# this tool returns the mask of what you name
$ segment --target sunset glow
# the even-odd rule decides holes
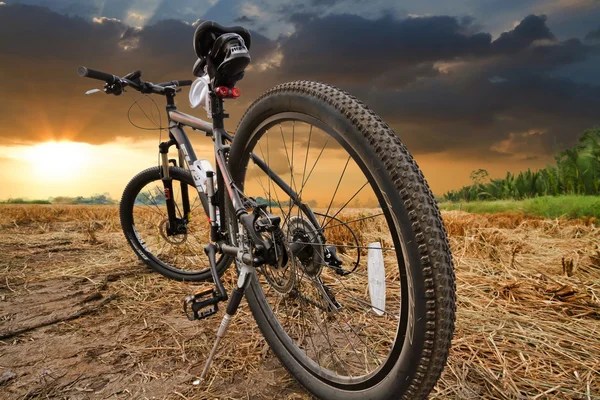
[[[145,81],[160,82],[175,79],[194,79],[190,71],[196,58],[191,40],[200,21],[213,20],[225,26],[242,25],[252,31],[251,63],[239,85],[243,97],[226,103],[225,129],[233,133],[247,108],[263,93],[281,83],[302,80],[327,82],[359,98],[396,132],[420,166],[436,196],[472,183],[470,172],[485,168],[492,180],[530,169],[535,171],[554,163],[556,154],[575,145],[582,132],[599,125],[600,83],[600,10],[597,0],[534,0],[530,2],[412,1],[353,2],[349,1],[304,2],[302,10],[293,2],[216,1],[190,2],[167,2],[156,0],[133,0],[125,2],[56,0],[0,1],[0,34],[13,40],[0,42],[2,90],[0,97],[3,142],[0,146],[0,201],[13,197],[42,198],[108,193],[118,199],[126,183],[139,171],[158,164],[157,144],[168,132],[149,129],[168,126],[164,98],[154,96],[145,97],[130,89],[118,97],[99,94],[85,96],[87,90],[103,87],[101,81],[80,78],[75,71],[79,65],[121,76],[139,68]],[[212,144],[202,133],[187,130],[199,158],[213,159]],[[205,119],[206,111],[189,107],[186,88],[175,98],[178,110]],[[332,168],[344,160],[327,158]]]
[[[72,180],[80,175],[81,171],[89,157],[91,153],[91,145],[87,144],[71,142],[46,142],[29,147],[23,150],[23,158],[33,166],[33,171],[36,177],[47,181],[62,182]]]

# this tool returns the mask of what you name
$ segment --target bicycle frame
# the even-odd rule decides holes
[[[225,131],[223,121],[227,117],[223,109],[223,99],[211,92],[211,109],[213,120],[212,124],[187,114],[178,111],[174,103],[175,93],[167,93],[167,111],[169,122],[169,141],[160,144],[163,176],[165,191],[170,193],[172,189],[169,173],[169,161],[167,155],[169,148],[174,145],[178,148],[180,166],[185,162],[190,170],[198,159],[191,143],[183,128],[185,126],[204,132],[213,139],[214,147],[216,176],[219,193],[215,193],[212,174],[207,172],[207,193],[205,193],[201,185],[195,181],[196,187],[203,203],[203,207],[210,221],[211,231],[210,236],[212,242],[217,244],[217,251],[227,255],[241,257],[244,263],[253,266],[259,265],[259,261],[240,248],[228,245],[224,241],[223,233],[227,231],[225,215],[225,191],[229,197],[233,206],[233,210],[238,221],[248,229],[253,229],[243,217],[249,213],[240,196],[240,192],[234,183],[227,165],[226,154],[233,139],[231,135]],[[251,156],[255,164],[269,176],[292,200],[307,216],[317,229],[320,236],[324,239],[320,226],[315,216],[308,206],[301,201],[297,193],[261,159],[254,152]],[[175,222],[175,208],[173,199],[165,194],[170,225]],[[184,215],[188,216],[190,210],[186,184],[182,184],[182,199],[184,210]],[[216,220],[216,209],[217,205],[221,211],[219,221]],[[256,237],[249,235],[257,246]]]

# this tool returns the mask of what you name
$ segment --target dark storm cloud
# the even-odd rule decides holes
[[[0,36],[6,39],[13,38],[13,40],[0,40],[0,54],[20,55],[25,57],[71,59],[76,53],[78,57],[93,57],[95,53],[105,54],[114,50],[121,33],[126,29],[125,25],[115,20],[104,18],[95,23],[91,23],[79,17],[72,18],[52,12],[45,8],[34,6],[4,6],[0,8]]]
[[[587,39],[585,40],[599,40],[600,42],[600,26],[599,28],[592,31],[587,34],[585,38]]]
[[[371,96],[372,106],[394,125],[399,133],[412,148],[418,151],[447,151],[471,154],[478,148],[483,154],[489,154],[490,149],[513,134],[518,136],[533,129],[544,132],[543,140],[526,151],[538,154],[549,154],[561,145],[571,145],[581,131],[600,122],[597,110],[600,104],[600,87],[576,83],[572,81],[547,75],[527,74],[511,74],[503,82],[490,83],[488,71],[484,68],[479,71],[467,69],[438,77],[422,84],[412,84],[401,92]]]
[[[363,100],[391,124],[414,153],[444,151],[461,156],[533,158],[574,142],[579,132],[600,122],[600,78],[582,83],[576,74],[565,73],[571,68],[596,62],[600,59],[600,44],[592,40],[558,39],[548,27],[545,16],[528,15],[513,29],[501,34],[495,41],[472,17],[433,16],[403,19],[387,16],[371,20],[354,15],[320,15],[296,12],[287,18],[296,28],[294,33],[274,41],[254,32],[251,53],[253,62],[240,86],[243,97],[226,105],[233,118],[227,123],[233,128],[246,106],[263,91],[281,82],[299,79],[321,80],[341,87]],[[19,39],[0,41],[0,71],[4,92],[13,95],[0,97],[0,118],[18,117],[2,135],[10,140],[48,139],[42,126],[49,126],[54,136],[96,143],[111,140],[116,136],[149,138],[152,133],[137,131],[127,123],[126,111],[135,95],[130,93],[118,98],[99,95],[84,98],[83,91],[100,84],[76,77],[75,70],[78,64],[119,74],[142,68],[145,78],[154,81],[189,78],[194,57],[191,43],[194,27],[178,20],[162,20],[137,29],[115,19],[98,18],[93,22],[79,18],[68,18],[40,7],[0,6],[0,35]],[[178,105],[188,112],[185,91],[178,99]],[[156,98],[161,108],[163,99]]]
[[[499,38],[495,40],[492,47],[496,52],[503,53],[516,53],[530,46],[535,40],[556,40],[554,36],[546,25],[546,16],[529,15],[524,19],[511,31],[502,33]]]
[[[314,6],[332,6],[336,4],[345,1],[343,0],[310,0],[310,4]]]
[[[61,10],[60,8],[60,13],[68,15],[74,15],[88,17],[90,18],[98,14],[100,10],[96,5],[76,2],[65,5]]]
[[[252,24],[256,21],[252,18],[248,17],[244,15],[233,20],[237,23],[248,24]]]
[[[291,19],[297,27],[296,33],[281,44],[283,80],[294,78],[318,79],[338,85],[364,100],[392,125],[414,152],[451,151],[500,157],[508,157],[516,147],[505,142],[531,143],[528,158],[550,153],[562,145],[571,145],[582,130],[600,123],[600,85],[578,83],[572,78],[555,75],[559,68],[584,63],[600,54],[600,46],[581,43],[579,39],[558,40],[546,25],[546,17],[531,15],[524,18],[514,29],[502,34],[493,42],[489,34],[480,32],[473,20],[448,17],[426,17],[400,20],[385,17],[374,21],[348,15],[320,17],[308,14],[295,14]],[[533,129],[543,133],[534,137],[526,134]]]
[[[388,16],[377,20],[369,20],[353,15],[332,15],[321,19],[309,14],[296,14],[289,18],[296,26],[296,32],[282,45],[283,55],[282,68],[291,75],[314,77],[325,79],[331,76],[343,77],[350,81],[367,80],[392,68],[412,68],[416,65],[454,59],[460,57],[480,56],[490,50],[491,35],[484,33],[469,34],[467,26],[452,17],[440,16],[397,20]]]
[[[0,96],[0,120],[14,120],[11,129],[4,128],[0,134],[10,141],[23,141],[57,139],[66,139],[99,143],[112,140],[117,136],[148,137],[148,133],[134,129],[127,121],[127,109],[136,95],[130,92],[119,97],[101,95],[83,96],[87,89],[103,86],[101,82],[79,78],[75,72],[79,65],[121,75],[136,69],[142,69],[144,78],[155,82],[173,79],[189,79],[195,58],[192,42],[195,27],[177,20],[165,20],[140,28],[129,27],[117,19],[104,17],[91,21],[78,17],[67,17],[38,6],[6,5],[0,7],[0,37],[16,39],[0,41],[0,75],[4,95]],[[273,50],[275,44],[261,35],[253,33],[252,57],[256,63]],[[178,99],[178,104],[188,111],[187,90]],[[156,98],[157,103],[163,108],[163,99]]]
[[[369,20],[353,15],[333,15],[321,18],[309,13],[298,13],[290,16],[289,20],[296,25],[296,31],[282,46],[283,55],[282,70],[291,75],[315,77],[319,79],[337,79],[341,81],[371,80],[381,74],[402,76],[398,84],[404,84],[419,77],[436,75],[433,63],[460,60],[476,60],[496,56],[502,59],[499,64],[525,64],[544,68],[585,60],[593,49],[576,39],[558,42],[546,25],[546,17],[531,15],[523,19],[513,30],[503,33],[493,42],[489,33],[475,31],[479,28],[470,17],[458,18],[442,16],[411,18],[400,20],[388,16],[375,20]],[[539,41],[544,45],[534,46]]]

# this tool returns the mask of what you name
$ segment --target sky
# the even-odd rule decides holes
[[[134,173],[156,164],[159,132],[134,128],[128,121],[127,109],[140,96],[130,92],[122,96],[84,95],[86,90],[102,86],[76,75],[79,64],[120,75],[141,68],[144,79],[156,82],[174,79],[190,79],[195,57],[192,46],[193,31],[200,20],[214,20],[224,25],[241,24],[252,31],[252,64],[238,85],[243,96],[226,107],[231,116],[225,126],[233,131],[243,112],[260,94],[279,83],[301,79],[323,81],[341,88],[362,100],[394,129],[422,168],[435,194],[470,184],[469,172],[484,167],[494,178],[529,168],[538,169],[552,162],[555,152],[573,145],[582,131],[600,124],[600,2],[596,0],[376,0],[372,1],[342,0],[277,1],[273,0],[0,0],[0,179],[0,199],[15,197],[44,198],[109,192],[116,199]],[[203,135],[190,133],[197,152],[210,159],[210,147]],[[190,110],[186,93],[181,93],[177,105],[182,111],[205,117],[204,110]],[[139,125],[149,126],[140,110],[134,109],[130,118]],[[150,113],[154,106],[148,99],[140,100],[143,109]],[[163,99],[157,98],[159,109],[163,111]]]

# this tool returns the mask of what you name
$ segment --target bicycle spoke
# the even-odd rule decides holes
[[[295,185],[293,175],[293,142],[292,145],[292,161],[290,161],[290,158],[288,152],[286,143],[281,126],[281,124],[279,125],[284,148],[288,165],[290,169],[290,188],[295,187]]]
[[[190,248],[191,248],[192,252],[194,255],[191,257],[196,257],[199,259],[203,266],[208,267],[208,265],[203,257],[199,255],[204,254],[203,248],[198,248],[202,246],[198,246],[194,245],[189,241],[187,243]]]
[[[325,331],[321,328],[321,324],[313,318],[314,325],[319,329],[321,333],[326,339],[327,343],[329,347],[332,352],[332,358],[334,353],[341,365],[344,363],[344,362],[332,345],[328,329],[327,328],[327,324],[324,324]],[[308,302],[303,298],[299,296],[300,300],[303,301],[303,308],[309,308]],[[344,368],[345,372],[352,378],[352,374]],[[304,271],[302,271],[302,275],[300,277],[301,281],[304,277]]]
[[[367,181],[359,188],[357,192],[356,191],[347,202],[332,216],[330,217],[330,221],[322,226],[321,229],[325,229],[330,222],[335,218],[336,218],[339,213],[357,196],[368,183],[368,181]]]
[[[325,215],[328,215],[338,190],[346,171],[349,162],[352,156],[348,156],[345,165],[338,181],[334,192],[326,212],[325,211]],[[324,217],[322,225],[325,223],[325,218],[327,217]]]
[[[260,284],[273,313],[293,343],[303,355],[313,360],[315,371],[327,370],[350,379],[360,379],[380,366],[387,358],[400,321],[398,304],[401,298],[399,275],[381,276],[386,284],[386,306],[373,305],[368,293],[367,261],[358,256],[374,250],[386,254],[397,249],[387,243],[388,231],[379,231],[385,221],[385,209],[346,216],[353,204],[369,196],[370,180],[354,177],[356,165],[348,152],[338,160],[330,135],[309,123],[301,125],[292,119],[273,123],[274,128],[262,134],[268,136],[257,141],[254,150],[272,170],[283,171],[280,177],[297,196],[296,200],[273,180],[275,172],[265,172],[255,163],[249,165],[255,175],[246,175],[252,182],[245,190],[256,190],[254,197],[267,196],[269,209],[282,216],[281,228],[287,245],[305,246],[288,260],[288,266],[280,270],[270,266],[262,266]],[[356,257],[353,274],[340,276],[325,262],[323,248],[335,245],[344,265],[348,258]],[[316,195],[324,214],[313,210],[318,222],[314,222],[299,205]],[[371,240],[381,242],[380,248],[363,241],[364,233],[355,229],[363,230],[372,223],[378,227],[379,235]],[[279,288],[287,285],[290,271],[286,268],[295,268],[292,273],[295,278],[291,292],[281,292]],[[315,233],[326,232],[325,236],[334,242],[322,242]],[[337,310],[333,295],[343,302],[343,308]],[[289,220],[296,218],[294,229],[290,230]],[[328,193],[322,194],[325,184],[332,188]],[[324,151],[331,147],[333,159]],[[273,158],[274,166],[269,162]]]
[[[356,297],[352,295],[349,289],[340,278],[336,274],[332,274],[333,278],[337,280],[341,284],[345,291],[339,290],[335,293],[331,292],[334,294],[342,294],[347,296],[359,304],[367,307],[362,309],[368,312],[372,309],[379,311],[397,320],[400,320],[400,316],[396,316],[396,315],[374,306],[370,303],[365,300]],[[371,316],[370,319],[374,322],[377,327],[386,337],[391,343],[393,341],[377,321]],[[396,284],[399,288],[401,285],[394,282],[391,282]],[[322,262],[326,261],[321,258]]]
[[[288,153],[287,146],[283,133],[282,129],[281,124],[279,124],[280,130],[281,135],[288,165],[290,169],[290,182],[289,187],[293,189],[297,193],[296,187],[293,170],[294,145],[294,129],[295,125],[293,121],[292,138],[292,152],[291,161]],[[288,215],[290,215],[293,207],[293,203],[290,199],[288,206]]]
[[[287,221],[288,216],[285,212],[281,206],[281,202],[277,193],[277,191],[275,188],[274,193],[275,194],[277,201],[277,205],[281,212],[284,217],[284,226],[286,219]],[[269,199],[268,197],[269,207],[272,202],[272,200],[269,192]],[[270,213],[272,213],[272,209],[271,208]]]
[[[322,297],[328,302],[328,306],[335,312],[334,318],[341,328],[341,324],[335,315],[339,315],[342,320],[347,327],[355,334],[367,349],[372,352],[367,344],[363,341],[355,330],[341,314],[331,300],[327,294],[325,293],[321,283],[317,282],[309,276],[309,278],[313,283],[313,284]],[[349,343],[353,349],[356,356],[366,369],[367,367],[362,360],[358,355],[359,354],[351,341],[343,330],[344,329],[340,329]],[[320,287],[316,285],[321,285]]]
[[[327,138],[320,152],[307,177],[306,176],[306,181],[303,182],[302,185],[298,194],[298,198],[301,198],[301,194],[303,193],[304,188],[311,176],[313,171],[321,157],[330,138],[330,136],[327,136]]]
[[[256,176],[255,175],[255,179],[263,191],[263,194],[267,197],[267,201],[268,201],[270,205],[271,202],[270,195],[264,187],[264,186],[261,180]],[[253,160],[253,163],[256,167],[256,165]]]
[[[332,274],[333,278],[337,280],[342,286],[344,288],[345,292],[341,291],[341,290],[337,292],[343,294],[350,296],[348,297],[350,297],[359,304],[368,306],[367,310],[371,309],[371,308],[384,313],[397,320],[399,320],[401,316],[397,316],[382,309],[378,308],[374,306],[370,303],[365,300],[361,299],[358,298],[352,295],[350,290],[349,289],[339,277]]]
[[[338,226],[346,225],[352,223],[358,222],[373,218],[384,215],[384,213],[382,212],[377,214],[364,217],[345,222],[332,225],[325,225],[328,227],[321,227],[322,230],[327,229],[331,229]],[[316,232],[320,229],[317,229],[318,230],[311,231],[311,233]],[[332,218],[334,217],[330,217],[328,218]]]
[[[267,164],[270,169],[270,159],[269,144],[269,140],[268,131],[264,133],[267,137]],[[270,174],[266,174],[268,175],[268,184],[269,200],[271,197],[271,178]],[[261,151],[261,155],[263,155],[263,161],[264,159],[264,154],[262,153],[262,149],[259,143],[259,147]],[[272,213],[272,208],[270,204],[269,205],[269,212]]]
[[[303,188],[306,169],[307,163],[310,146],[312,135],[313,126],[311,125],[310,127],[308,141],[307,146],[303,171],[301,182]]]
[[[159,215],[164,216],[166,216],[165,215],[158,206],[155,199],[153,195],[148,191],[148,192],[152,198],[151,200],[146,193],[142,193],[146,198],[148,201],[152,201],[152,203],[158,211]]]

